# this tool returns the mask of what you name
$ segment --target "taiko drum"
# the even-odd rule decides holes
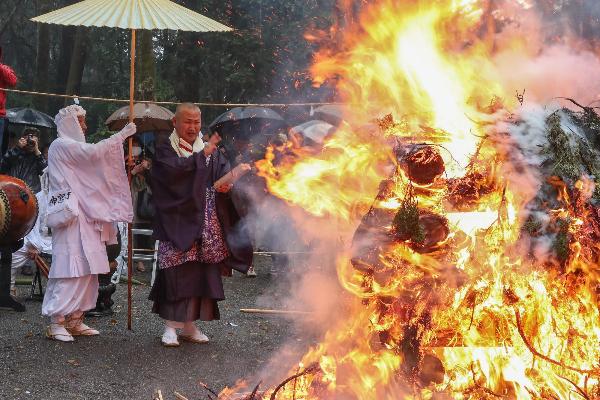
[[[38,209],[37,198],[25,182],[17,178],[5,175],[0,175],[0,245],[6,245],[15,243],[29,233],[35,224],[38,214]]]

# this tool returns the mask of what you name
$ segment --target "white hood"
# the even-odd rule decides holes
[[[78,121],[77,116],[86,116],[86,111],[81,106],[75,105],[70,105],[60,110],[55,117],[55,122],[57,126],[58,137],[63,138],[68,138],[80,142],[85,142],[85,136]]]

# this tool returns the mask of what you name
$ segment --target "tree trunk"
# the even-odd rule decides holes
[[[48,24],[38,24],[36,62],[36,67],[34,79],[34,90],[42,92],[47,92],[48,90],[49,72],[50,54],[50,28]],[[35,96],[33,100],[33,106],[37,109],[46,112],[48,111],[48,97],[44,96]],[[37,0],[37,11],[39,15],[49,11],[48,2]]]
[[[9,24],[12,20],[13,16],[16,12],[18,8],[18,2],[17,2],[5,21],[1,26],[0,24],[0,38],[1,38],[3,34],[9,25]],[[26,0],[24,5],[23,6],[27,5],[28,0]]]
[[[84,70],[87,52],[87,28],[83,27],[77,27],[73,48],[72,56],[69,70],[65,93],[68,94],[76,94],[80,92],[82,79]],[[67,99],[65,103],[69,103],[70,99]]]
[[[136,77],[137,84],[136,87],[136,98],[142,100],[155,100],[155,95],[156,69],[155,56],[153,50],[153,33],[149,30],[142,30],[140,36],[139,52],[136,55],[137,66]]]
[[[61,40],[60,44],[56,70],[55,87],[54,89],[55,93],[65,93],[66,85],[73,52],[73,47],[76,30],[76,27],[70,26],[63,26],[61,30]],[[51,106],[54,110],[62,107],[64,103],[64,99],[60,98],[52,98]]]
[[[66,86],[73,50],[74,41],[77,28],[73,26],[62,26],[61,33],[61,40],[59,56],[56,72],[56,77],[55,81],[56,85],[55,89],[57,93],[64,93]],[[68,0],[62,2],[62,6],[66,6],[71,5],[77,2],[77,0]]]

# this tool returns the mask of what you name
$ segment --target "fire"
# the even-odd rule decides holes
[[[283,158],[283,164],[274,166],[274,148],[269,148],[265,160],[260,161],[257,165],[263,176],[268,177],[268,186],[271,193],[301,206],[316,216],[328,216],[335,215],[344,220],[356,217],[353,209],[358,204],[369,204],[372,200],[372,194],[377,188],[383,162],[390,159],[389,151],[381,140],[354,131],[349,127],[342,127],[336,132],[336,136],[329,141],[319,156],[295,163]]]
[[[596,293],[597,245],[586,237],[593,214],[587,203],[594,187],[585,177],[570,190],[558,177],[551,180],[562,208],[547,211],[547,228],[564,235],[568,256],[562,261],[557,257],[533,258],[523,250],[523,229],[535,190],[514,178],[525,168],[514,159],[515,146],[506,145],[507,138],[482,121],[494,121],[511,105],[509,95],[493,77],[489,42],[477,35],[489,16],[476,0],[447,0],[399,5],[392,1],[382,1],[364,8],[359,25],[346,31],[340,52],[322,51],[311,70],[317,82],[338,76],[338,88],[353,114],[345,117],[352,125],[342,125],[319,154],[307,155],[293,149],[275,163],[274,149],[257,165],[271,193],[315,215],[349,223],[354,231],[359,218],[365,215],[356,231],[354,247],[343,250],[336,263],[340,284],[357,299],[346,313],[349,317],[332,326],[320,344],[303,357],[299,370],[307,370],[275,394],[278,399],[325,399],[336,398],[379,399],[446,398],[587,399],[600,397],[600,315]],[[516,1],[524,10],[532,7],[529,1]]]

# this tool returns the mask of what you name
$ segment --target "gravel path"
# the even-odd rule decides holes
[[[239,309],[256,307],[256,301],[260,296],[262,305],[266,297],[276,305],[277,298],[286,294],[286,284],[281,283],[282,277],[269,275],[270,260],[265,257],[256,257],[255,266],[259,276],[253,280],[234,272],[234,277],[225,279],[226,300],[220,303],[222,320],[199,324],[212,341],[204,345],[184,343],[178,348],[165,348],[161,346],[162,322],[156,315],[150,313],[151,304],[147,299],[149,286],[133,286],[133,332],[127,331],[126,285],[119,285],[114,299],[116,312],[113,316],[89,320],[89,324],[102,332],[99,337],[78,338],[75,343],[60,343],[44,339],[43,332],[47,322],[40,314],[41,302],[27,301],[27,310],[24,314],[0,309],[0,399],[151,399],[155,389],[161,389],[165,399],[174,398],[173,392],[178,391],[190,399],[206,399],[205,391],[199,387],[198,380],[203,381],[217,391],[241,378],[250,378],[250,382],[259,381],[261,373],[271,358],[284,343],[291,344],[294,351],[301,352],[311,344],[311,339],[303,337],[292,322],[281,317],[239,313]],[[135,279],[149,281],[149,272],[136,274]],[[19,286],[19,293],[22,297],[28,294],[29,287]]]

